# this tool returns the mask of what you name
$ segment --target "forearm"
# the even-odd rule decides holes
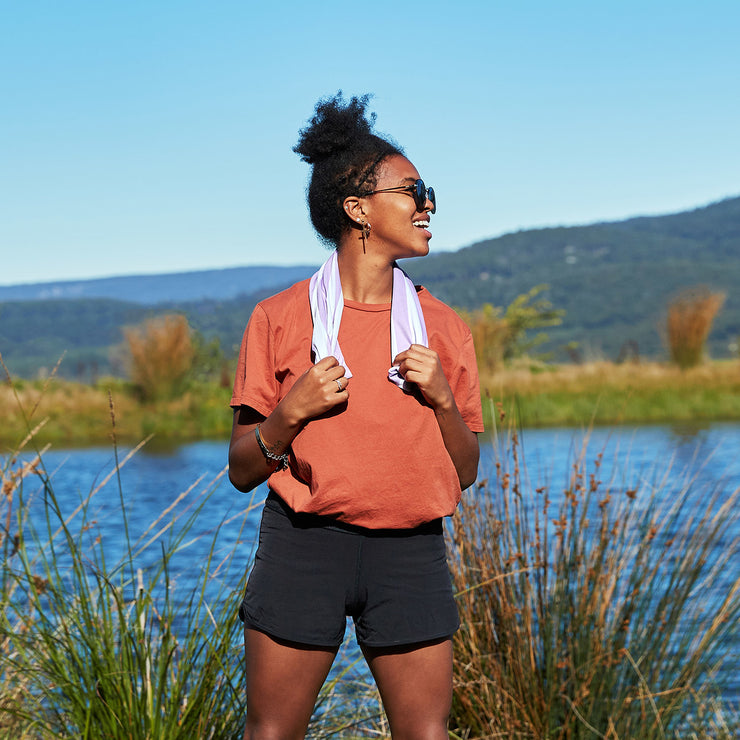
[[[472,485],[477,477],[479,457],[479,448],[477,434],[471,431],[463,419],[453,399],[451,403],[435,408],[435,414],[445,446],[455,467],[462,490]]]
[[[266,418],[248,406],[242,406],[235,411],[229,454],[229,476],[232,483],[238,490],[248,491],[266,480],[277,468],[279,463],[263,452],[258,443],[254,428],[259,424],[261,438],[271,455],[279,456],[287,453],[292,442],[308,420],[314,418],[347,401],[348,397],[348,385],[344,368],[339,365],[334,357],[326,357],[311,367],[297,380],[271,413]]]
[[[265,419],[251,410],[244,407],[235,411],[231,442],[229,450],[229,477],[232,483],[238,490],[246,492],[251,490],[264,481],[279,467],[279,462],[267,456],[258,444],[255,428],[259,425],[260,436],[265,446],[271,454],[277,457],[288,453],[290,445],[300,430],[301,424],[290,418],[279,404],[274,411]]]

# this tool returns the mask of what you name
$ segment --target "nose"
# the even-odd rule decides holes
[[[431,188],[427,188],[425,205],[424,210],[429,212],[433,215],[436,211],[436,199],[435,194],[433,188],[429,187]]]

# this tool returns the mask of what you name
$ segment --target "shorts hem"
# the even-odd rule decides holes
[[[252,619],[247,618],[243,620],[245,629],[252,629],[263,633],[276,640],[314,647],[321,647],[333,649],[338,649],[341,645],[344,638],[338,641],[340,642],[298,638],[293,635],[287,635],[280,630],[267,627]]]
[[[418,638],[389,641],[367,641],[357,638],[357,642],[361,647],[376,648],[395,648],[429,642],[440,641],[447,638],[451,639],[458,630],[460,626],[459,623],[451,632],[447,630],[441,633],[431,635]]]

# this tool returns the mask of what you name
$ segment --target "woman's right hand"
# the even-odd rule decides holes
[[[258,445],[255,434],[255,427],[259,424],[261,438],[271,453],[277,456],[284,454],[305,423],[347,401],[349,379],[345,377],[345,370],[334,357],[329,356],[319,361],[299,377],[285,396],[267,418],[247,406],[235,409],[229,452],[229,477],[233,485],[241,491],[249,491],[269,477],[277,468],[277,461],[267,458]]]
[[[345,370],[332,355],[324,358],[311,367],[298,378],[278,406],[287,423],[299,427],[308,421],[323,414],[349,399],[348,389],[349,379],[345,377]]]

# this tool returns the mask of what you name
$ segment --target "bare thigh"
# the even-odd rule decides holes
[[[245,634],[247,716],[244,740],[293,739],[299,740],[304,737],[319,692],[329,672],[338,648],[308,646],[275,639],[262,632],[247,628]]]
[[[448,639],[394,648],[380,648],[362,647],[363,651],[380,693],[394,740],[422,739],[427,740],[448,740],[447,728],[452,699],[452,677],[453,665],[452,640]]]

